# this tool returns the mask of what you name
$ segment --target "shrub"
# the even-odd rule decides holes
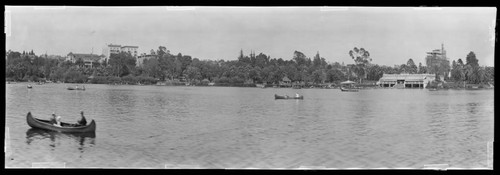
[[[108,76],[107,78],[107,82],[110,83],[114,83],[112,84],[116,83],[120,83],[121,82],[121,78],[119,77],[112,76]]]
[[[121,80],[123,83],[132,84],[136,84],[138,79],[134,76],[129,74],[129,75],[122,77]]]

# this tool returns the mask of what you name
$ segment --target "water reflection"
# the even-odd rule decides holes
[[[351,108],[352,114],[352,120],[350,120],[350,124],[352,129],[352,132],[358,136],[365,136],[369,135],[372,129],[368,127],[369,123],[370,123],[373,116],[369,111],[372,111],[368,108],[370,108],[370,104],[366,101],[364,100],[360,100],[359,103]]]
[[[95,145],[95,138],[96,136],[94,132],[88,133],[63,133],[54,131],[50,131],[39,129],[31,128],[27,130],[26,135],[26,143],[30,146],[32,142],[37,141],[41,141],[47,139],[51,140],[49,145],[52,149],[56,148],[56,141],[58,140],[71,141],[76,143],[79,145],[78,150],[83,153],[84,149],[87,145]]]

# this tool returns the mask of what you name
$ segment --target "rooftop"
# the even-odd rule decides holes
[[[134,48],[138,48],[138,46],[122,46],[122,48],[127,48],[125,47]]]
[[[400,80],[413,81],[422,80],[427,78],[431,78],[435,77],[435,74],[383,74],[383,77],[378,81],[391,81]]]
[[[67,55],[73,55],[76,59],[81,58],[84,60],[82,61],[94,60],[92,61],[97,61],[103,57],[105,56],[103,55],[92,54],[88,54],[72,53],[71,52]]]

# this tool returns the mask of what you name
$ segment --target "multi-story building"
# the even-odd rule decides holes
[[[444,48],[444,44],[442,44],[440,49],[435,49],[431,52],[427,52],[427,56],[425,57],[426,65],[428,69],[429,73],[435,74],[440,77],[439,78],[439,79],[444,81],[449,75],[451,70],[450,63],[446,55],[446,51]]]
[[[441,49],[436,49],[430,52],[427,52],[428,55],[426,56],[431,57],[436,57],[442,59],[447,59],[446,54],[446,50],[444,49],[444,45],[442,42],[442,44],[441,47],[442,45]]]
[[[94,63],[98,63],[102,64],[105,60],[105,55],[89,54],[85,54],[73,53],[71,52],[67,55],[66,60],[66,61],[70,61],[74,63],[76,63],[77,60],[80,59],[84,62],[84,67],[88,67],[92,68],[94,64]]]
[[[138,54],[138,46],[125,46],[114,44],[107,44],[103,49],[102,54],[105,55],[107,61],[108,59],[108,62],[111,55],[112,54],[117,54],[121,52],[125,52],[129,53],[133,56],[137,58]]]
[[[122,46],[121,48],[121,52],[127,52],[133,56],[136,57],[138,56],[138,51],[137,53],[138,46]]]

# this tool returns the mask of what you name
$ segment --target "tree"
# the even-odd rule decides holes
[[[262,69],[259,67],[254,67],[250,69],[249,72],[249,78],[253,80],[254,82],[258,82],[261,81],[261,75]]]
[[[262,53],[261,53],[255,57],[255,61],[254,66],[262,68],[266,67],[269,63],[269,61],[270,57]]]
[[[461,79],[460,75],[460,71],[455,60],[453,60],[452,63],[451,77],[450,78],[454,81],[460,81]]]
[[[326,74],[326,81],[333,82],[346,80],[346,78],[344,74],[338,69],[329,69]]]
[[[417,69],[418,69],[413,60],[410,58],[407,62],[406,66],[407,68],[407,72],[411,74],[415,74],[417,73]]]
[[[162,73],[159,64],[158,59],[154,59],[154,58],[152,59],[148,59],[144,60],[143,66],[144,72],[146,75],[157,78],[164,78],[162,75]]]
[[[325,81],[327,77],[326,78],[326,74],[323,69],[318,69],[313,72],[311,76],[312,76],[312,81],[315,83],[324,83],[324,81]]]
[[[423,63],[419,63],[418,70],[418,74],[423,74],[427,73],[427,68],[426,67],[421,64]]]
[[[134,57],[129,53],[123,52],[121,52],[117,54],[111,54],[110,56],[109,65],[110,65],[112,69],[113,75],[120,77],[125,76],[131,73],[135,70],[136,65],[136,58]]]
[[[368,66],[367,71],[367,80],[372,80],[376,81],[380,79],[383,75],[383,73],[382,68],[378,65],[374,65],[372,66]]]
[[[478,67],[479,67],[478,60],[476,57],[475,53],[471,51],[466,57],[466,65],[470,65],[475,68]]]
[[[484,73],[481,72],[480,69],[478,62],[478,60],[476,57],[475,53],[471,51],[466,57],[466,63],[464,67],[464,68],[466,79],[469,83],[479,83],[483,79]]]
[[[313,67],[316,67],[317,68],[321,66],[322,65],[322,61],[319,54],[319,50],[315,56],[314,55],[313,62]]]
[[[198,80],[202,77],[201,76],[200,69],[198,67],[188,66],[185,71],[184,74],[188,77],[186,77],[189,81]]]
[[[355,71],[360,79],[360,83],[362,80],[362,79],[366,77],[365,69],[366,67],[372,60],[368,51],[363,48],[358,49],[357,47],[354,47],[354,49],[349,51],[349,54],[354,61],[356,66]]]
[[[429,73],[433,73],[436,74],[436,78],[438,78],[443,75],[446,80],[448,76],[448,72],[450,71],[450,63],[448,59],[439,55],[434,54],[430,54],[426,56],[425,61],[426,59],[427,70]]]
[[[298,51],[294,51],[294,54],[293,59],[298,66],[305,65],[307,65],[307,58],[302,52]]]

